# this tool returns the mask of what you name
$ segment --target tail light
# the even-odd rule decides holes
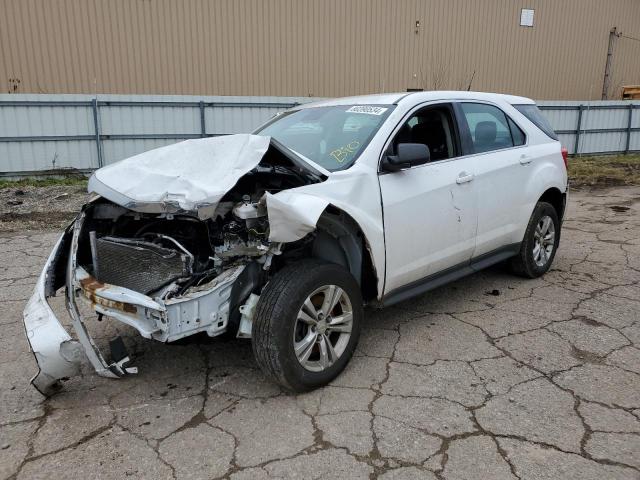
[[[561,150],[562,157],[565,165],[565,168],[568,168],[568,150],[566,147],[562,147]]]

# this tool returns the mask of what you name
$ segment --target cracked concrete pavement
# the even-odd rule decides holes
[[[249,341],[205,341],[169,346],[139,338],[128,328],[105,321],[90,325],[99,342],[122,333],[140,369],[139,375],[119,380],[100,379],[90,368],[66,382],[58,395],[44,400],[28,383],[36,368],[23,332],[21,311],[57,233],[41,232],[0,236],[2,324],[0,356],[0,478],[204,478],[258,479],[283,478],[480,479],[640,479],[640,187],[572,194],[560,248],[552,270],[544,278],[524,281],[495,267],[386,310],[368,311],[357,353],[345,371],[332,385],[303,395],[286,394],[263,377],[253,359]]]

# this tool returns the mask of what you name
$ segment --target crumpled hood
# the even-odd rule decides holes
[[[180,212],[196,212],[201,219],[211,216],[221,198],[235,185],[240,178],[257,166],[269,147],[271,137],[246,134],[238,134],[209,138],[188,140],[142,153],[97,170],[91,177],[88,184],[88,190],[129,209],[145,213]]]

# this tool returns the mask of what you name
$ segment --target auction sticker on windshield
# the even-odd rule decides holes
[[[360,113],[374,115],[381,115],[388,110],[388,108],[372,106],[353,106],[345,112],[356,113]]]

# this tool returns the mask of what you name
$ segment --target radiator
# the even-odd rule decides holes
[[[145,294],[152,292],[166,285],[177,278],[188,276],[191,272],[191,258],[179,251],[162,247],[152,243],[139,240],[111,237],[101,237],[92,242],[92,252],[94,259],[94,276],[101,282],[124,287]]]

